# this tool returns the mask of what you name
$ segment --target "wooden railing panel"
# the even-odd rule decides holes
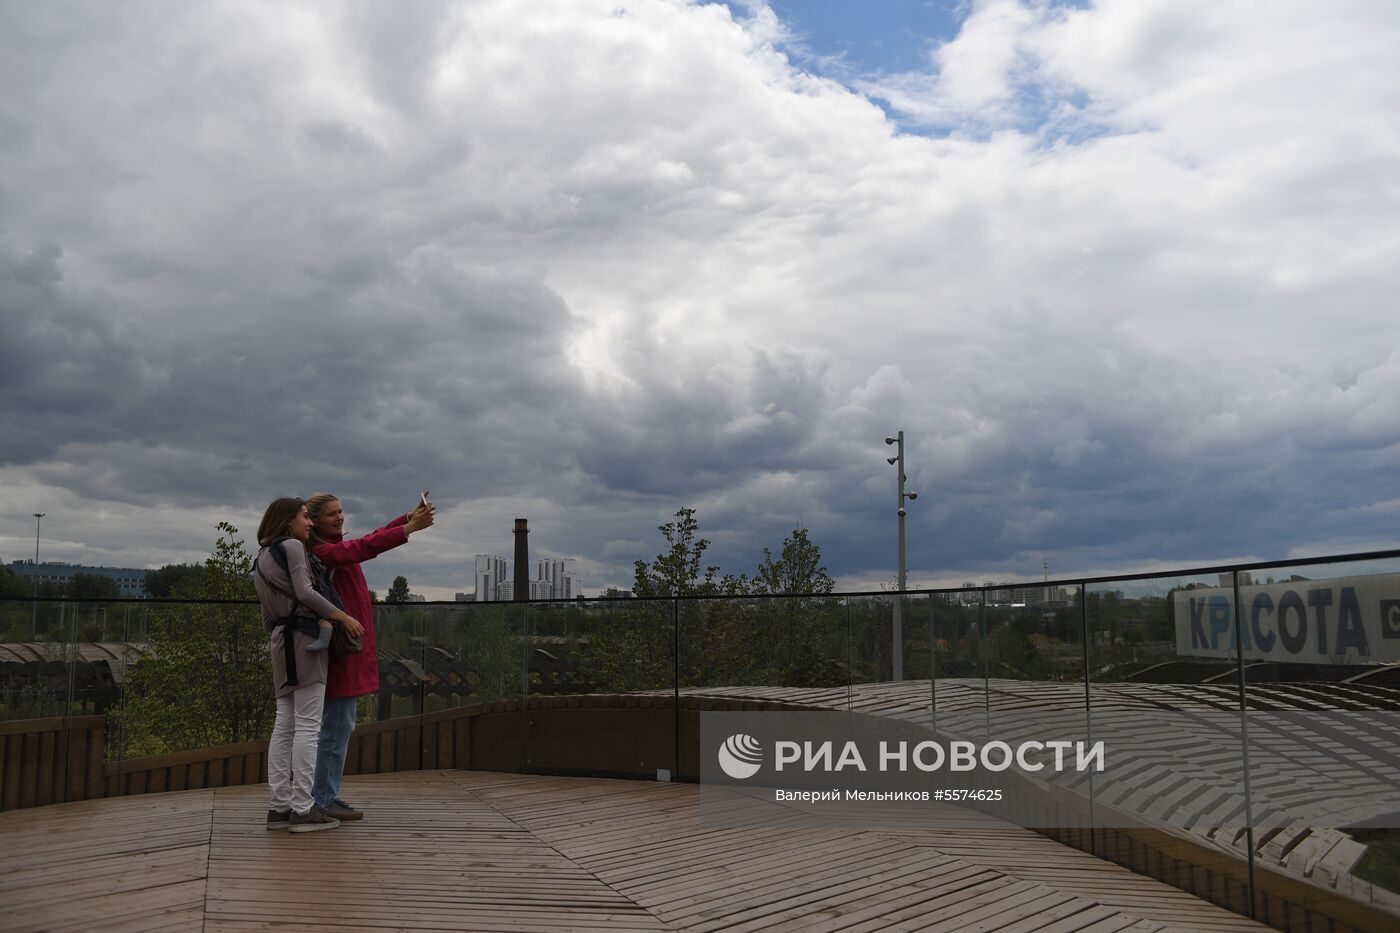
[[[85,799],[101,795],[101,758],[106,716],[74,716],[0,722],[0,811]]]

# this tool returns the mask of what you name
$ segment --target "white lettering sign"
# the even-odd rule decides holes
[[[1241,603],[1239,641],[1243,659],[1302,663],[1355,663],[1359,661],[1400,661],[1400,573],[1244,586],[1238,588]],[[1178,591],[1173,595],[1177,649],[1181,656],[1231,658],[1236,651],[1234,588],[1205,588]]]

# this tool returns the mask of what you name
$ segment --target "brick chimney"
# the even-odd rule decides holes
[[[513,582],[513,601],[528,601],[530,595],[528,557],[528,520],[523,518],[516,518],[514,524],[514,559]]]

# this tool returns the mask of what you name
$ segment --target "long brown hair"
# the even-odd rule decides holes
[[[257,533],[259,546],[267,546],[275,539],[285,536],[289,525],[306,503],[298,497],[281,497],[269,504],[260,523]]]
[[[340,498],[330,493],[320,492],[312,495],[304,501],[313,524],[310,542],[313,546],[324,542],[318,532],[316,525],[320,516],[329,502],[338,502]]]

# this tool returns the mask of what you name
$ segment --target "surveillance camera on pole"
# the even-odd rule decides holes
[[[31,639],[37,641],[37,592],[39,581],[39,548],[41,520],[47,513],[32,513],[36,520],[36,538],[34,563],[32,568],[33,594],[33,600],[31,623]]]
[[[884,441],[888,445],[898,445],[896,456],[887,458],[888,463],[897,467],[898,504],[897,508],[898,530],[898,593],[894,607],[892,633],[892,666],[893,680],[903,680],[902,637],[902,595],[906,588],[905,533],[905,518],[907,513],[904,506],[905,498],[914,501],[918,493],[905,491],[904,485],[907,479],[904,468],[904,437],[902,429],[894,436],[887,436]]]

